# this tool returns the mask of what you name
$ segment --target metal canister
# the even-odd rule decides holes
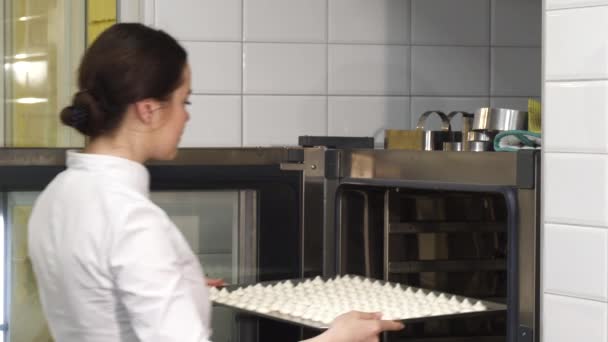
[[[462,151],[463,149],[462,150],[463,145],[462,142],[444,142],[443,145],[443,151]]]
[[[466,144],[468,148],[468,151],[475,152],[479,152],[490,151],[491,149],[491,142],[489,141],[467,141]]]
[[[478,131],[490,131],[524,130],[527,129],[528,117],[528,113],[526,112],[513,109],[497,108],[480,108],[474,113],[473,125],[472,129]]]

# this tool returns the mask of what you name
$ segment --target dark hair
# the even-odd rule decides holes
[[[113,130],[119,125],[128,106],[137,101],[148,98],[167,100],[173,91],[181,85],[183,71],[186,64],[187,54],[183,47],[173,38],[165,32],[134,23],[120,23],[112,26],[103,32],[86,51],[81,62],[78,75],[78,85],[80,90],[73,96],[72,104],[61,111],[61,119],[63,123],[76,129],[87,136],[94,137]]]

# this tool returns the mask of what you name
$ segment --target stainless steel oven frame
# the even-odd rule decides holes
[[[331,198],[334,202],[335,229],[328,229],[327,235],[336,232],[332,237],[336,252],[334,261],[326,260],[325,274],[343,273],[341,242],[343,229],[340,214],[343,189],[354,186],[364,189],[368,187],[450,191],[461,191],[499,194],[504,197],[507,206],[508,256],[507,263],[508,303],[506,342],[539,342],[540,312],[539,308],[540,254],[540,154],[536,151],[524,151],[517,153],[477,152],[429,152],[374,150],[339,150],[339,184]],[[388,238],[388,227],[384,226],[385,244]],[[388,256],[384,254],[384,265],[388,268]],[[388,203],[384,203],[385,213],[388,209]],[[390,221],[386,217],[385,226]],[[387,268],[383,274],[387,278]],[[363,253],[368,253],[367,247]]]

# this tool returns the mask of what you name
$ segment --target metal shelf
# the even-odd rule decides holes
[[[446,337],[424,338],[408,338],[403,340],[399,339],[399,341],[408,342],[477,342],[481,341],[488,342],[505,342],[505,336],[474,336],[472,337]]]
[[[466,222],[430,221],[419,221],[417,222],[395,222],[389,224],[389,233],[394,234],[405,234],[428,233],[456,233],[499,232],[506,232],[506,224],[499,222],[476,222],[472,221]]]
[[[388,272],[392,274],[401,274],[427,272],[458,272],[506,270],[506,260],[499,260],[434,260],[395,262],[390,262],[388,268]]]

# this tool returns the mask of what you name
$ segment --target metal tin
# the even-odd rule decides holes
[[[466,143],[468,147],[468,151],[474,152],[478,152],[491,151],[491,142],[489,141],[469,141]]]
[[[467,133],[467,141],[491,141],[492,139],[489,133],[478,131],[471,131]]]
[[[475,111],[472,130],[493,131],[522,130],[527,129],[528,117],[528,113],[526,112],[512,109],[498,108],[481,108]]]
[[[462,143],[460,142],[444,142],[443,145],[443,151],[462,151]]]

